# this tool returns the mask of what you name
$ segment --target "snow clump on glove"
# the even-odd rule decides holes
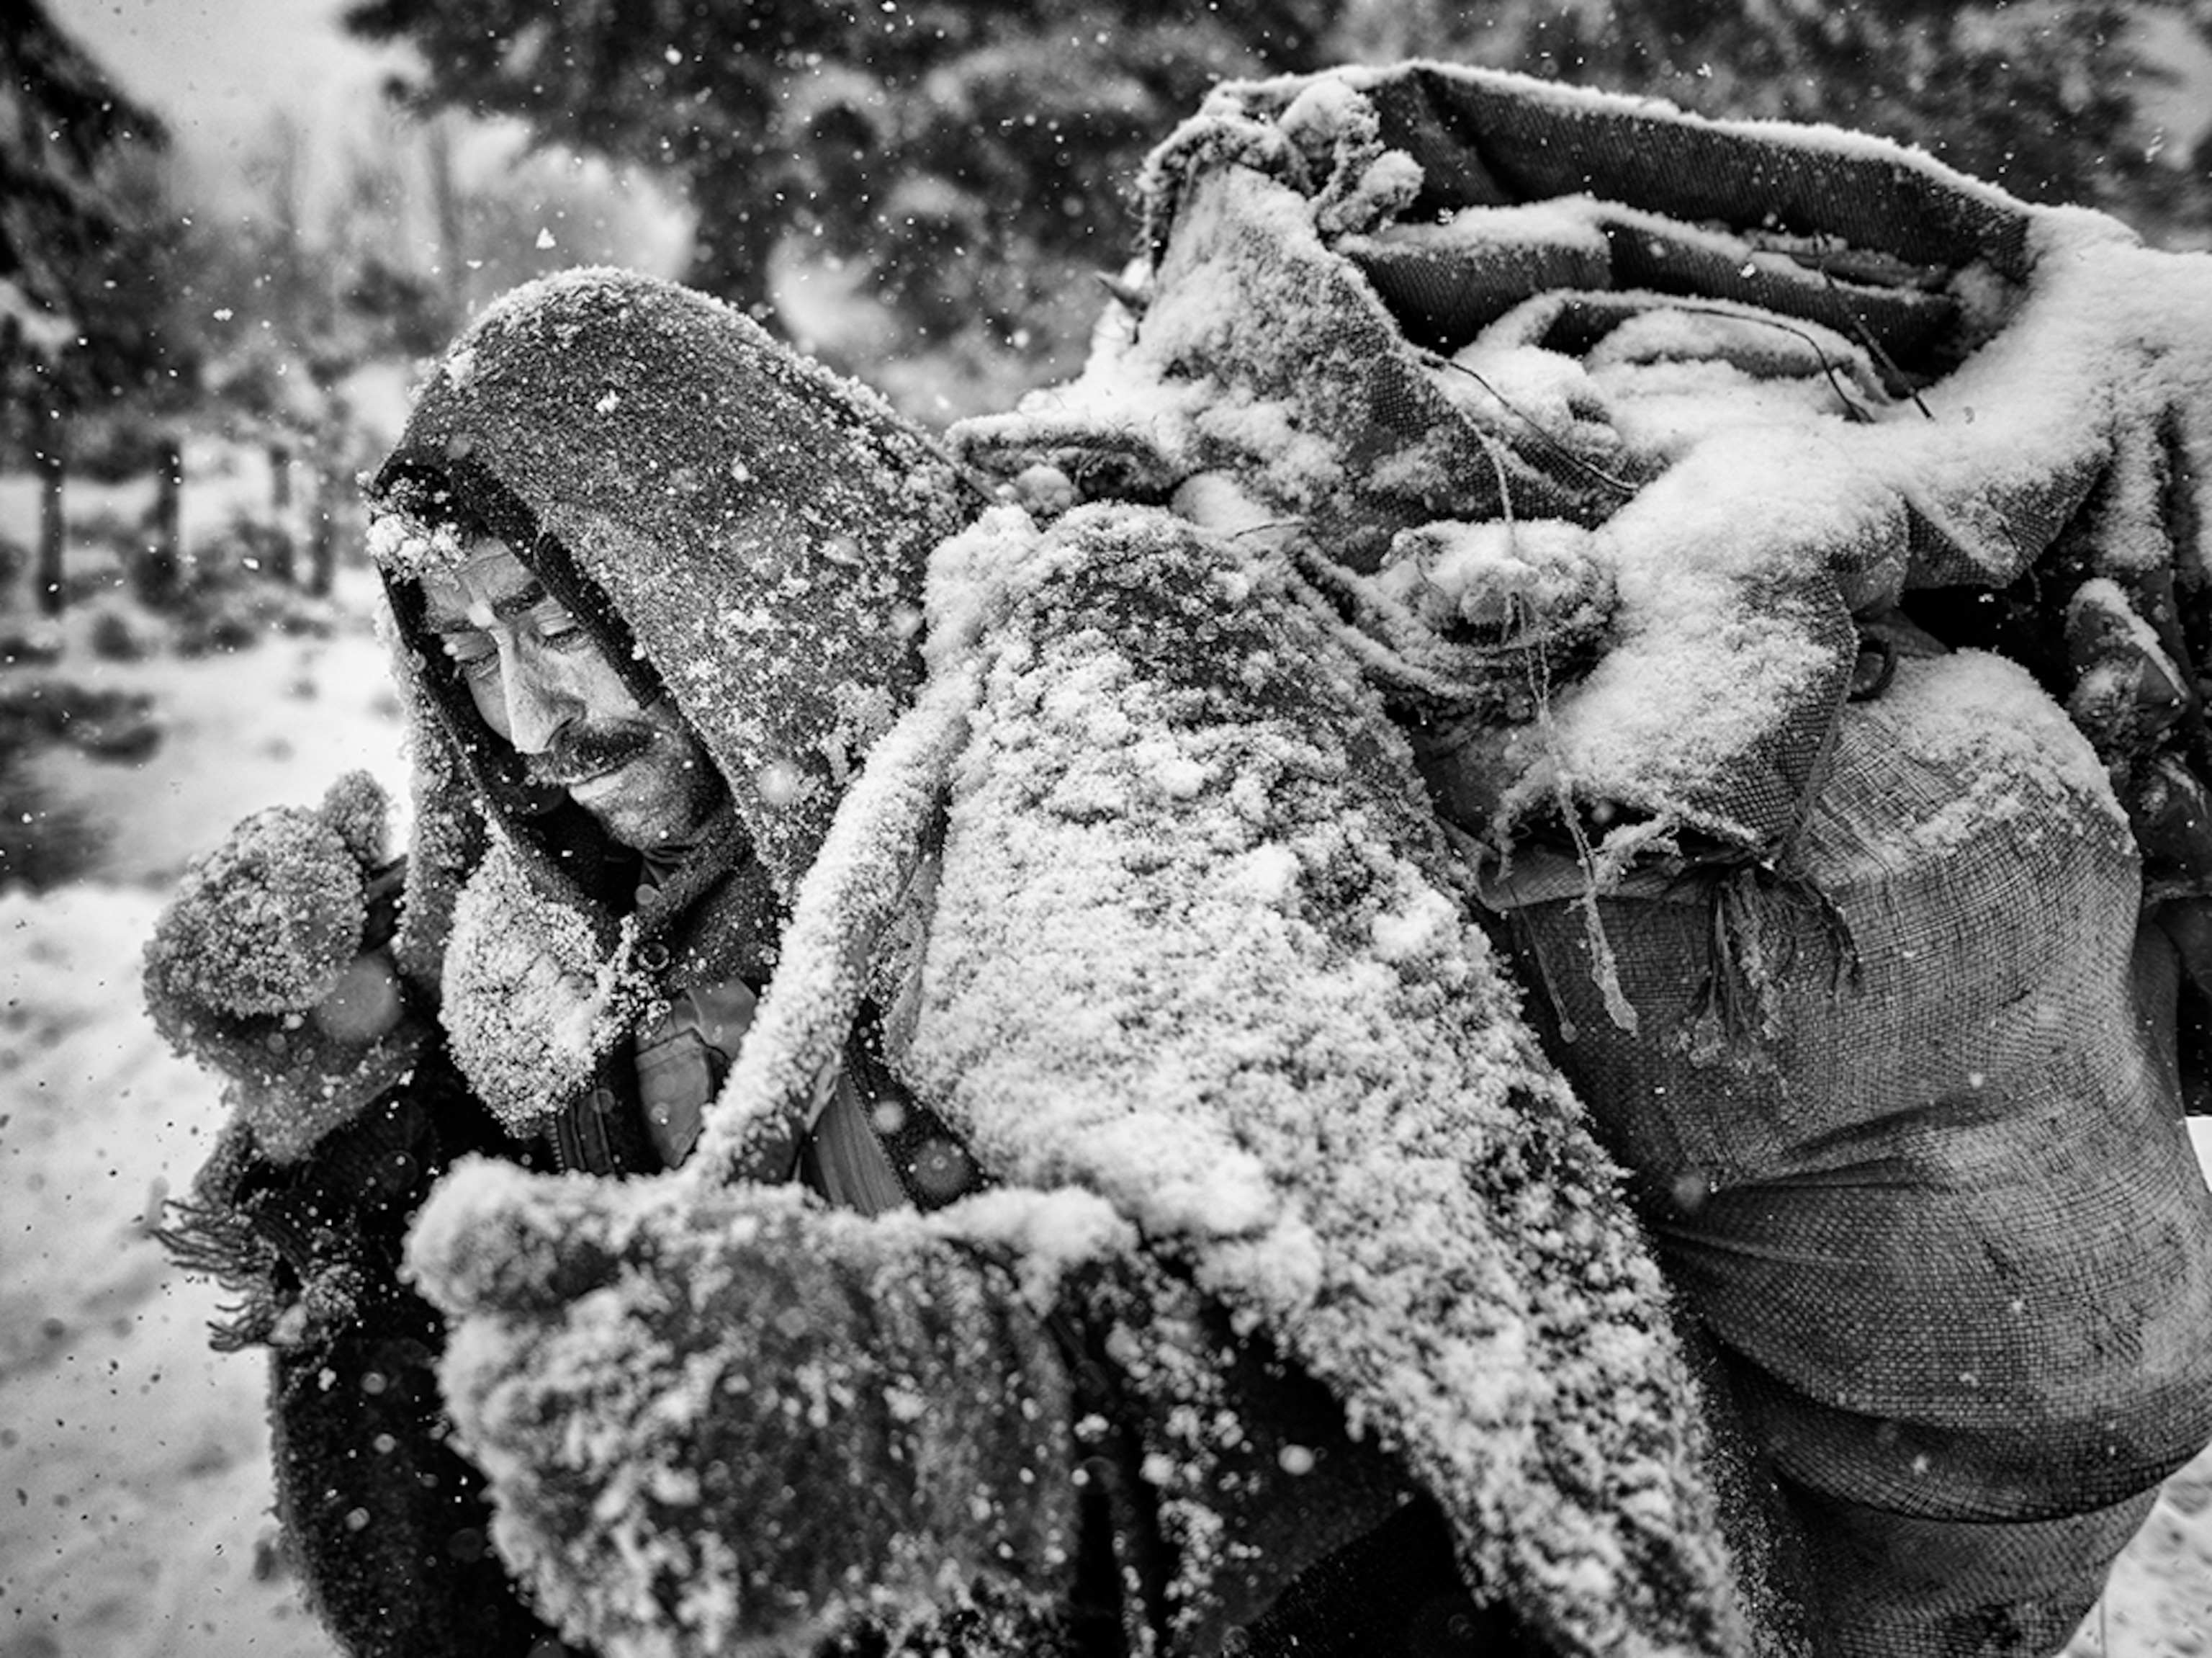
[[[228,1078],[230,1097],[269,1155],[289,1162],[399,1078],[411,1061],[426,1027],[408,1015],[400,984],[370,917],[397,891],[393,876],[378,870],[386,859],[386,795],[366,771],[341,777],[317,808],[274,808],[247,817],[222,844],[192,861],[146,948],[143,991],[155,1026],[177,1051]]]

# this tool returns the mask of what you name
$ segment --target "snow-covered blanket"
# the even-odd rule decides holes
[[[1034,542],[1016,530],[940,553],[939,582],[959,555],[994,598],[977,648],[984,692],[959,760],[909,1059],[928,1096],[948,1100],[986,1163],[1022,1183],[1098,1190],[1233,1312],[1265,1327],[1440,1498],[1476,1575],[1575,1651],[1725,1650],[1741,1640],[1705,1482],[1702,1436],[1650,1264],[1570,1097],[1530,1040],[1402,746],[1374,693],[1276,558],[1204,533],[1164,511],[1083,508]]]
[[[781,1141],[863,989],[869,940],[911,881],[930,802],[945,790],[950,810],[890,1022],[894,1063],[998,1179],[1019,1191],[1089,1194],[1130,1230],[1097,1232],[1088,1250],[1139,1247],[1259,1330],[1339,1398],[1354,1429],[1393,1452],[1450,1517],[1469,1578],[1574,1653],[1736,1653],[1751,1641],[1711,1491],[1707,1437],[1659,1282],[1576,1105],[1530,1041],[1403,744],[1347,652],[1277,556],[1153,509],[1085,508],[1045,533],[1008,508],[940,551],[932,573],[933,691],[872,756],[802,893],[779,973],[693,1165],[653,1186],[532,1188],[503,1170],[457,1174],[424,1211],[415,1259],[428,1292],[463,1321],[455,1395],[463,1434],[490,1469],[560,1454],[501,1414],[459,1403],[496,1397],[510,1368],[543,1394],[547,1329],[689,1293],[649,1270],[626,1273],[571,1312],[512,1285],[602,1280],[639,1237],[690,1237],[729,1223],[721,1186]],[[563,1548],[562,1580],[590,1580],[594,1635],[705,1651],[715,1633],[799,1634],[746,1576],[744,1506],[706,1455],[693,1532],[721,1533],[726,1562],[701,1546]],[[627,1360],[578,1335],[598,1356],[578,1368],[568,1405],[593,1425],[592,1466],[684,1465],[686,1423],[712,1439],[696,1401],[748,1356],[669,1340],[633,1342]],[[1185,1545],[1233,1545],[1202,1517],[1224,1498],[1155,1472]],[[1001,1198],[933,1216],[930,1226],[1006,1255]],[[667,1516],[610,1488],[602,1538],[669,1537]],[[1026,1239],[1010,1259],[1045,1258],[1047,1283],[1086,1255]],[[483,1263],[484,1240],[531,1239],[511,1270]],[[653,1590],[675,1558],[687,1586],[672,1609]],[[515,1535],[517,1557],[545,1557],[548,1539]]]

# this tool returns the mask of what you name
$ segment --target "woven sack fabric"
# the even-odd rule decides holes
[[[1990,658],[1908,663],[1884,698],[1850,708],[1786,884],[1761,871],[1685,872],[1595,900],[1536,902],[1515,913],[1561,1028],[1554,1047],[1617,1155],[1638,1173],[1667,1271],[1735,1359],[1758,1433],[1783,1471],[1812,1490],[1871,1507],[1944,1521],[2009,1521],[2086,1512],[2146,1490],[2212,1436],[2212,1204],[2187,1152],[2155,1014],[2138,994],[2135,848],[2085,742],[2024,676]],[[1611,1017],[1591,949],[1602,936],[1638,1024],[1632,1033]]]
[[[2087,1601],[2101,1588],[2110,1562],[2142,1524],[2152,1503],[2147,1494],[2098,1510],[2040,1521],[1956,1521],[1912,1516],[1819,1496],[1801,1489],[1793,1494],[1809,1543],[1809,1622],[1821,1631],[1821,1658],[2009,1658],[2009,1655],[2058,1653],[2081,1626]]]
[[[1559,1026],[1551,1047],[1640,1188],[1664,1271],[1716,1338],[1754,1436],[1792,1490],[1809,1545],[1808,1593],[1826,1654],[1892,1658],[2053,1650],[2073,1631],[2162,1478],[2212,1438],[2212,1207],[2180,1124],[2172,1045],[2172,982],[2155,930],[2138,928],[2136,845],[2087,743],[2018,668],[1971,655],[1905,664],[1884,697],[1842,711],[1831,762],[1784,879],[1758,868],[1654,874],[1606,897],[1540,899],[1514,911],[1516,930]]]

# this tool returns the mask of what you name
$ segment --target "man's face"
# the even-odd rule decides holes
[[[720,778],[696,736],[666,702],[641,705],[585,628],[551,596],[503,541],[489,538],[473,546],[461,567],[424,576],[425,625],[453,661],[485,722],[523,756],[532,781],[562,789],[617,842],[640,850],[690,840],[709,819],[723,792]]]

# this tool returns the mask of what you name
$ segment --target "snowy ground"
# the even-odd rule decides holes
[[[363,765],[398,787],[398,732],[380,649],[362,624],[326,642],[278,639],[227,658],[113,665],[72,649],[66,671],[94,683],[153,692],[166,735],[157,753],[134,767],[54,753],[42,759],[40,777],[64,799],[92,808],[113,832],[97,877],[42,896],[0,892],[0,1658],[205,1658],[242,1653],[293,1658],[331,1654],[276,1560],[269,1502],[259,1362],[210,1354],[204,1338],[216,1293],[169,1270],[147,1232],[148,1220],[198,1163],[219,1113],[210,1082],[166,1051],[139,1012],[137,954],[175,870],[247,812],[271,802],[310,801],[343,769]],[[2212,1455],[2176,1477],[2074,1649],[2075,1658],[2183,1658],[2212,1652]]]
[[[96,878],[40,897],[0,892],[0,1658],[208,1658],[240,1653],[302,1658],[334,1650],[298,1603],[273,1550],[260,1362],[209,1352],[205,1328],[219,1301],[213,1287],[173,1272],[146,1231],[149,1220],[199,1163],[221,1110],[209,1079],[169,1054],[139,1011],[138,952],[178,868],[248,810],[282,801],[308,801],[349,765],[365,765],[397,784],[398,738],[380,649],[363,625],[328,641],[275,640],[228,657],[94,666],[74,647],[65,667],[73,678],[154,694],[165,740],[143,765],[124,766],[58,751],[40,758],[38,776],[60,796],[91,808],[112,835]]]

